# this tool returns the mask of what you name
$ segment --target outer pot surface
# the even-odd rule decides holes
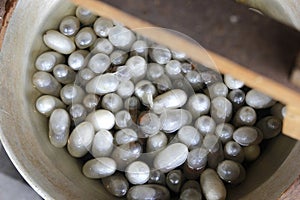
[[[31,78],[34,72],[34,64],[36,56],[47,49],[42,42],[42,33],[51,28],[57,27],[59,21],[62,17],[74,12],[75,6],[65,0],[19,0],[7,30],[0,57],[1,64],[0,83],[0,121],[1,125],[0,136],[5,148],[16,167],[33,188],[45,199],[104,199],[113,198],[104,190],[99,181],[90,180],[82,176],[80,162],[70,156],[65,149],[57,149],[49,143],[47,134],[48,130],[46,118],[40,115],[34,108],[35,100],[40,94],[34,89],[31,83]],[[300,173],[300,158],[298,154],[300,150],[300,143],[285,136],[279,136],[271,141],[267,146],[262,156],[248,170],[247,180],[240,186],[229,192],[229,199],[276,199],[292,182]]]
[[[263,0],[265,1],[257,0],[238,0],[236,1],[241,2],[249,5],[260,10],[264,13],[281,22],[291,26],[295,28],[299,31],[300,29],[300,23],[299,19],[300,15],[300,7],[299,0],[284,0],[286,1],[278,0]]]

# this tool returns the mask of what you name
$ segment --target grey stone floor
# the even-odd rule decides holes
[[[0,142],[0,200],[41,200],[42,198],[27,184],[11,162]]]

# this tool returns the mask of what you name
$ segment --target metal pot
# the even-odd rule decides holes
[[[235,0],[238,2],[246,4],[250,6],[259,10],[269,16],[281,22],[293,27],[299,31],[300,31],[300,23],[299,19],[300,15],[300,1],[298,0],[284,0],[286,1],[278,0],[263,0],[265,1],[257,0]]]
[[[74,12],[75,6],[67,0],[19,0],[9,24],[3,44],[0,59],[1,63],[0,84],[0,121],[1,125],[0,136],[3,145],[11,159],[21,174],[36,191],[45,199],[105,199],[112,198],[104,189],[99,181],[95,181],[85,178],[81,172],[81,162],[71,157],[65,149],[59,149],[54,147],[49,143],[47,134],[48,130],[46,118],[40,115],[34,108],[35,101],[39,94],[32,86],[31,80],[34,70],[34,63],[37,55],[46,49],[42,42],[42,33],[51,28],[56,28],[60,18]],[[282,135],[270,141],[261,157],[249,167],[246,181],[242,185],[229,190],[229,199],[276,199],[291,183],[300,174],[299,159],[300,143]]]

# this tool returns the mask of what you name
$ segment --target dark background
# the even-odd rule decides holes
[[[295,58],[300,49],[300,33],[292,28],[286,26],[266,16],[261,15],[253,11],[246,6],[237,3],[232,0],[188,0],[184,1],[178,0],[155,0],[151,1],[125,0],[102,0],[124,11],[158,26],[175,30],[185,34],[195,40],[206,49],[211,50],[251,69],[293,89],[300,91],[300,89],[291,84],[289,80],[289,75],[294,65]]]

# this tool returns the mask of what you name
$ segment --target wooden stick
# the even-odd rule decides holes
[[[300,87],[300,52],[299,52],[296,58],[296,59],[293,70],[292,70],[291,74],[290,81],[298,87]]]
[[[157,27],[151,24],[126,13],[100,1],[92,0],[73,0],[73,2],[81,6],[89,9],[101,16],[119,21],[129,28],[142,35],[156,42],[167,46],[172,49],[184,52],[193,60],[202,64],[208,67],[216,69],[224,74],[229,74],[245,82],[247,86],[254,88],[262,92],[287,105],[288,105],[287,114],[288,117],[284,120],[283,132],[287,135],[300,140],[300,106],[298,106],[300,101],[300,94],[293,90],[282,85],[277,82],[252,71],[243,66],[238,64],[210,51],[203,49],[198,43],[187,38],[173,31]]]

